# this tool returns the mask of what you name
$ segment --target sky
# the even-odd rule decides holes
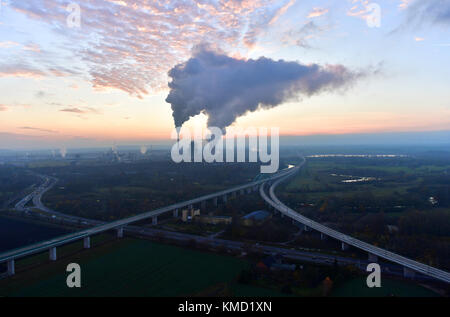
[[[306,68],[318,65],[324,70],[335,70],[337,65],[352,74],[358,74],[347,85],[298,93],[295,86],[288,87],[290,98],[282,98],[270,107],[258,105],[245,111],[247,99],[240,98],[241,113],[229,120],[234,127],[279,127],[282,135],[320,135],[439,131],[450,131],[450,0],[337,0],[333,1],[279,0],[201,0],[197,1],[99,0],[76,1],[64,0],[0,0],[0,148],[82,146],[146,143],[170,138],[174,125],[171,104],[165,101],[170,92],[169,82],[177,80],[168,73],[178,65],[184,65],[195,58],[195,49],[205,44],[219,56],[226,56],[232,65],[251,65],[263,56],[270,66],[292,61]],[[203,104],[197,103],[198,113],[182,124],[188,127],[205,127],[208,121],[208,112],[202,111]],[[209,68],[205,68],[203,81],[196,81],[195,89],[210,90]],[[219,82],[221,72],[215,71],[214,83]],[[214,112],[215,116],[225,115],[227,111]]]

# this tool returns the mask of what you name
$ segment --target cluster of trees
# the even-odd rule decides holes
[[[18,198],[20,195],[26,188],[39,181],[37,177],[23,169],[12,166],[0,166],[0,207],[4,208],[8,207],[5,205],[7,204],[16,197]]]
[[[262,270],[255,265],[248,269],[241,271],[238,278],[238,282],[243,284],[259,286],[275,289],[285,294],[291,294],[301,296],[325,296],[330,294],[334,286],[338,285],[349,279],[358,275],[357,269],[350,267],[339,267],[336,263],[331,267],[308,264],[298,264],[295,271],[279,270]]]
[[[399,218],[398,224],[400,232],[406,235],[430,235],[438,237],[450,237],[450,209],[441,209],[437,210],[420,211],[416,210],[406,213]]]
[[[266,207],[263,201],[259,196],[259,192],[252,195],[238,196],[238,199],[230,199],[227,204],[219,206],[216,210],[212,211],[218,215],[227,215],[232,217],[232,223],[226,229],[222,236],[235,240],[283,242],[289,240],[298,229],[291,222],[286,219],[272,218],[262,222],[253,226],[248,226],[244,225],[242,218],[244,215],[257,210],[265,210]]]
[[[369,168],[368,159],[357,158],[353,159],[343,158],[323,159],[317,165],[311,164],[302,175],[304,184],[311,183],[312,187],[286,185],[287,193],[283,195],[284,189],[279,191],[285,201],[308,217],[368,242],[416,259],[420,261],[446,269],[450,268],[450,172],[448,160],[430,157],[423,158],[371,159]],[[331,172],[336,174],[381,177],[380,181],[369,183],[340,184],[330,177]],[[313,205],[305,204],[305,197],[314,197]],[[313,186],[316,190],[312,196],[310,190]],[[434,198],[434,205],[429,200],[430,196]]]
[[[250,181],[259,173],[259,167],[256,163],[234,164],[224,164],[182,163],[178,164],[168,161],[146,161],[133,164],[109,164],[90,166],[77,165],[58,168],[41,168],[41,173],[55,175],[60,180],[57,185],[43,197],[45,203],[56,210],[67,213],[85,217],[106,220],[112,220],[154,209],[216,191],[238,184]]]
[[[391,216],[387,213],[383,212],[366,212],[358,214],[339,212],[338,211],[328,214],[321,214],[312,208],[305,212],[305,215],[320,222],[325,223],[329,226],[362,240],[423,262],[431,265],[435,265],[450,270],[450,209],[430,209],[421,211],[413,209],[403,211]]]
[[[238,223],[234,222],[231,226],[229,226],[224,234],[224,236],[237,240],[263,241],[276,242],[284,242],[289,240],[294,232],[295,229],[283,223],[280,223],[277,219],[273,219],[270,221],[266,221],[260,225],[250,226],[243,226],[239,221]]]

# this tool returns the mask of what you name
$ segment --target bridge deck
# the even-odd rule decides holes
[[[267,179],[264,179],[236,186],[232,188],[199,197],[189,200],[174,204],[151,211],[145,212],[131,217],[103,224],[91,228],[65,235],[49,240],[37,243],[5,252],[0,255],[0,263],[45,251],[51,248],[63,245],[86,237],[110,230],[128,225],[136,222],[154,217],[173,210],[185,207],[228,194],[256,186],[268,181],[277,179],[284,176],[290,172],[289,169],[285,169]]]
[[[327,227],[304,216],[293,210],[281,202],[276,196],[274,192],[277,185],[299,170],[304,163],[303,161],[301,164],[293,169],[291,174],[281,178],[274,182],[269,191],[270,199],[264,191],[264,183],[260,187],[260,193],[263,199],[283,214],[311,228],[335,239],[385,259],[426,275],[431,276],[439,280],[450,283],[450,273],[413,260],[389,251],[372,245]]]

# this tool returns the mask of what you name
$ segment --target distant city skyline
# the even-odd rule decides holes
[[[0,25],[0,149],[100,146],[116,144],[143,144],[167,141],[174,126],[171,105],[165,101],[169,93],[168,83],[171,79],[167,74],[173,67],[191,59],[194,46],[205,43],[237,61],[255,60],[261,57],[273,60],[294,61],[306,67],[312,65],[342,65],[353,73],[365,73],[343,89],[325,88],[316,94],[301,95],[299,99],[285,101],[273,108],[256,110],[238,117],[234,124],[240,127],[280,127],[281,136],[309,136],[305,142],[375,142],[370,139],[393,143],[388,134],[396,135],[395,140],[410,142],[413,137],[397,134],[401,132],[425,132],[414,135],[442,144],[450,132],[450,41],[450,2],[438,0],[421,1],[417,0],[273,1],[268,0],[246,1],[191,1],[173,2],[94,0],[90,1],[36,0],[5,0],[1,2]],[[67,23],[72,13],[66,10],[69,3],[80,6],[80,27]],[[189,127],[206,125],[207,115],[201,114],[191,118],[184,124]],[[373,3],[380,8],[379,25],[373,24]]]
[[[450,131],[428,131],[424,132],[410,132],[376,133],[340,134],[327,134],[306,135],[302,136],[296,135],[284,135],[280,136],[280,147],[290,146],[300,147],[318,146],[337,147],[348,146],[374,146],[378,147],[405,146],[429,146],[433,147],[445,146],[444,150],[450,146]],[[14,138],[18,136],[12,134],[8,137],[3,134],[2,137],[7,139],[11,146],[0,146],[0,151],[7,150],[32,151],[36,150],[53,151],[59,152],[62,149],[68,150],[79,149],[92,149],[96,148],[109,149],[116,148],[120,151],[132,148],[137,151],[143,146],[149,147],[156,146],[155,149],[170,149],[176,140],[167,138],[161,139],[142,139],[116,140],[86,139],[82,140],[78,139],[59,141],[40,139],[39,137],[21,136],[19,140]]]

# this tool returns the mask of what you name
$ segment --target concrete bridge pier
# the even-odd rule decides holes
[[[192,210],[193,209],[193,205],[191,203],[188,207],[189,210]]]
[[[325,234],[321,233],[320,236],[321,241],[322,240],[326,240],[327,238],[327,236]]]
[[[222,196],[223,203],[227,203],[227,195],[226,194]]]
[[[173,217],[177,218],[178,216],[178,209],[174,209],[173,212]]]
[[[412,270],[406,267],[403,267],[403,276],[406,278],[414,279],[415,277],[415,271]]]
[[[349,249],[349,245],[343,242],[341,242],[341,250],[344,251],[348,250]]]
[[[237,193],[235,192],[233,192],[232,195],[233,198],[236,198],[237,197]]]
[[[303,228],[305,232],[308,232],[310,230],[308,226],[304,225],[304,228]]]
[[[377,256],[373,254],[369,253],[368,256],[369,263],[370,262],[374,263],[378,262],[378,256]]]
[[[157,225],[158,222],[157,217],[158,216],[153,216],[152,219],[152,225]]]
[[[117,238],[123,238],[123,227],[120,227],[116,229],[117,231]]]
[[[213,204],[216,206],[218,206],[218,198],[216,197],[214,198],[213,199]]]
[[[14,259],[7,261],[7,273],[10,277],[11,276],[15,274],[15,261]]]
[[[245,195],[245,192],[242,188],[240,191],[240,195]]]
[[[52,261],[56,261],[57,259],[56,247],[53,247],[49,249],[49,259]]]
[[[89,249],[91,246],[90,241],[90,237],[88,236],[89,237],[85,237],[83,240],[83,245],[84,249]]]

